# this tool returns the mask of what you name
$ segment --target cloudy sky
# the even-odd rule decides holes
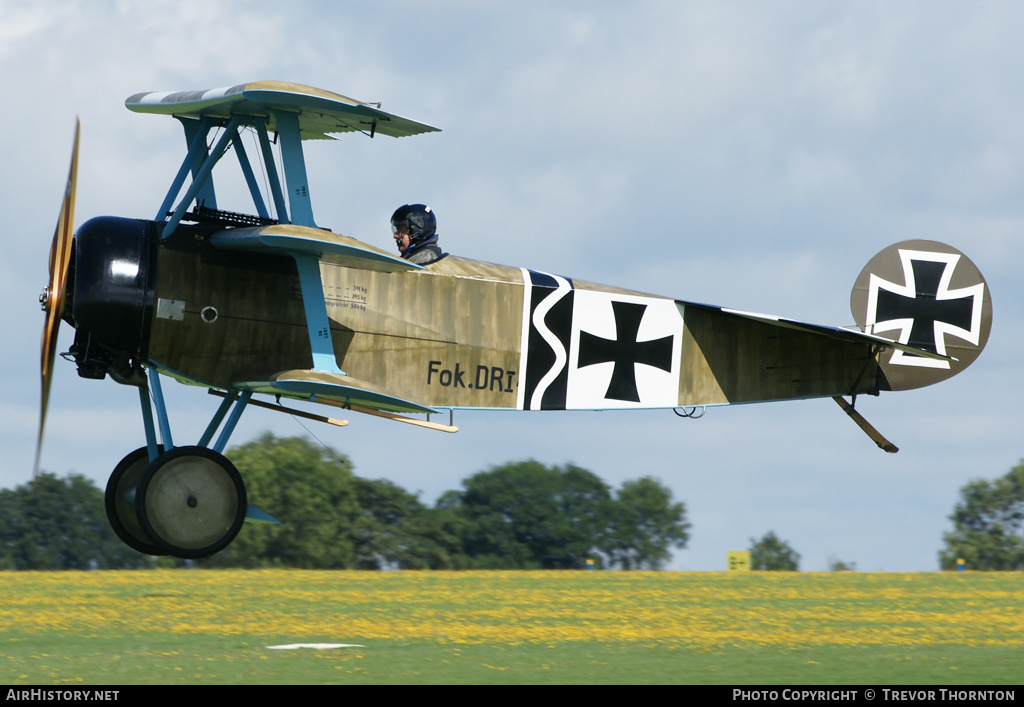
[[[1024,455],[1020,410],[1024,233],[1024,5],[1004,0],[852,3],[709,1],[491,3],[462,1],[400,2],[0,1],[3,257],[3,319],[0,486],[13,487],[31,478],[39,403],[39,294],[47,280],[47,256],[68,164],[75,115],[83,121],[77,223],[100,214],[152,218],[184,153],[180,127],[171,119],[131,114],[123,99],[139,91],[211,88],[264,79],[289,80],[343,93],[441,128],[444,132],[397,140],[356,136],[307,150],[313,202],[319,224],[390,249],[389,215],[402,202],[432,204],[446,251],[659,294],[835,325],[852,325],[848,293],[863,265],[884,246],[913,237],[946,241],[967,253],[987,277],[994,297],[994,325],[988,349],[965,374],[931,389],[858,400],[858,409],[902,451],[882,454],[830,400],[711,409],[701,421],[680,420],[669,411],[580,413],[456,413],[457,436],[356,416],[348,428],[309,427],[323,442],[351,456],[361,476],[389,478],[430,502],[474,471],[522,458],[587,467],[613,485],[644,475],[658,476],[686,505],[693,530],[688,549],[676,553],[672,569],[724,570],[727,553],[772,530],[802,554],[801,570],[823,570],[832,556],[867,570],[932,571],[960,488],[972,478],[1001,476]],[[58,360],[43,460],[44,470],[85,474],[101,486],[118,459],[144,442],[136,389],[77,378],[73,364]],[[169,383],[165,385],[176,443],[195,443],[217,404],[200,390]],[[241,444],[268,430],[280,436],[308,434],[291,417],[250,409],[232,441]],[[59,351],[71,345],[71,329],[63,328]]]

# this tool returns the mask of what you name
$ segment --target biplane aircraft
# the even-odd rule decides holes
[[[259,405],[339,424],[344,422],[283,406],[282,399],[308,401],[448,431],[457,428],[430,420],[429,414],[458,409],[575,410],[662,408],[697,417],[707,406],[832,396],[882,449],[897,451],[852,407],[857,396],[929,385],[960,372],[980,354],[991,328],[991,299],[978,268],[956,249],[931,241],[910,241],[890,247],[871,260],[853,287],[852,306],[859,330],[823,326],[604,286],[525,268],[485,263],[449,255],[425,267],[315,223],[302,143],[351,132],[400,138],[437,129],[331,92],[284,82],[256,82],[216,90],[132,95],[125,103],[131,111],[176,117],[185,130],[187,154],[153,220],[97,216],[72,234],[79,134],[77,127],[68,185],[51,251],[49,284],[40,299],[46,312],[42,351],[42,399],[36,464],[38,468],[60,319],[77,330],[69,353],[81,376],[138,387],[146,444],[125,456],[113,469],[106,491],[107,518],[123,542],[144,553],[199,558],[222,550],[234,539],[247,515],[258,519],[237,469],[221,454],[246,405]],[[197,444],[180,446],[173,439],[161,388],[164,377],[207,388],[222,398]],[[236,155],[252,198],[254,214],[219,210],[212,171],[229,149]],[[255,133],[256,155],[249,155],[240,135]],[[266,172],[258,180],[253,156]]]

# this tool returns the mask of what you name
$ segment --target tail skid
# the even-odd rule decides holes
[[[839,396],[834,396],[833,399],[876,444],[881,449],[888,453],[896,453],[900,450],[882,435],[857,411],[852,403],[847,403],[845,399]]]

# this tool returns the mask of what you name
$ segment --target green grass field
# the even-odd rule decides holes
[[[125,572],[0,572],[0,684],[220,684],[431,683],[1020,684],[1024,669],[1024,576],[1020,573],[883,573],[411,572],[363,572],[158,570]],[[326,650],[271,650],[267,646],[294,643],[340,643],[363,646]]]

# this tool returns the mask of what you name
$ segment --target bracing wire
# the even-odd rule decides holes
[[[328,446],[297,417],[293,415],[289,416],[297,423],[311,436],[341,464],[345,467],[346,463],[345,460],[340,457],[335,450]]]
[[[268,206],[268,211],[275,220],[279,220],[277,212],[277,205],[272,196],[270,187],[267,167],[264,161],[264,156],[255,127],[248,126],[247,131],[251,136],[254,146],[253,151],[258,157],[263,183],[263,197],[265,202]]]

